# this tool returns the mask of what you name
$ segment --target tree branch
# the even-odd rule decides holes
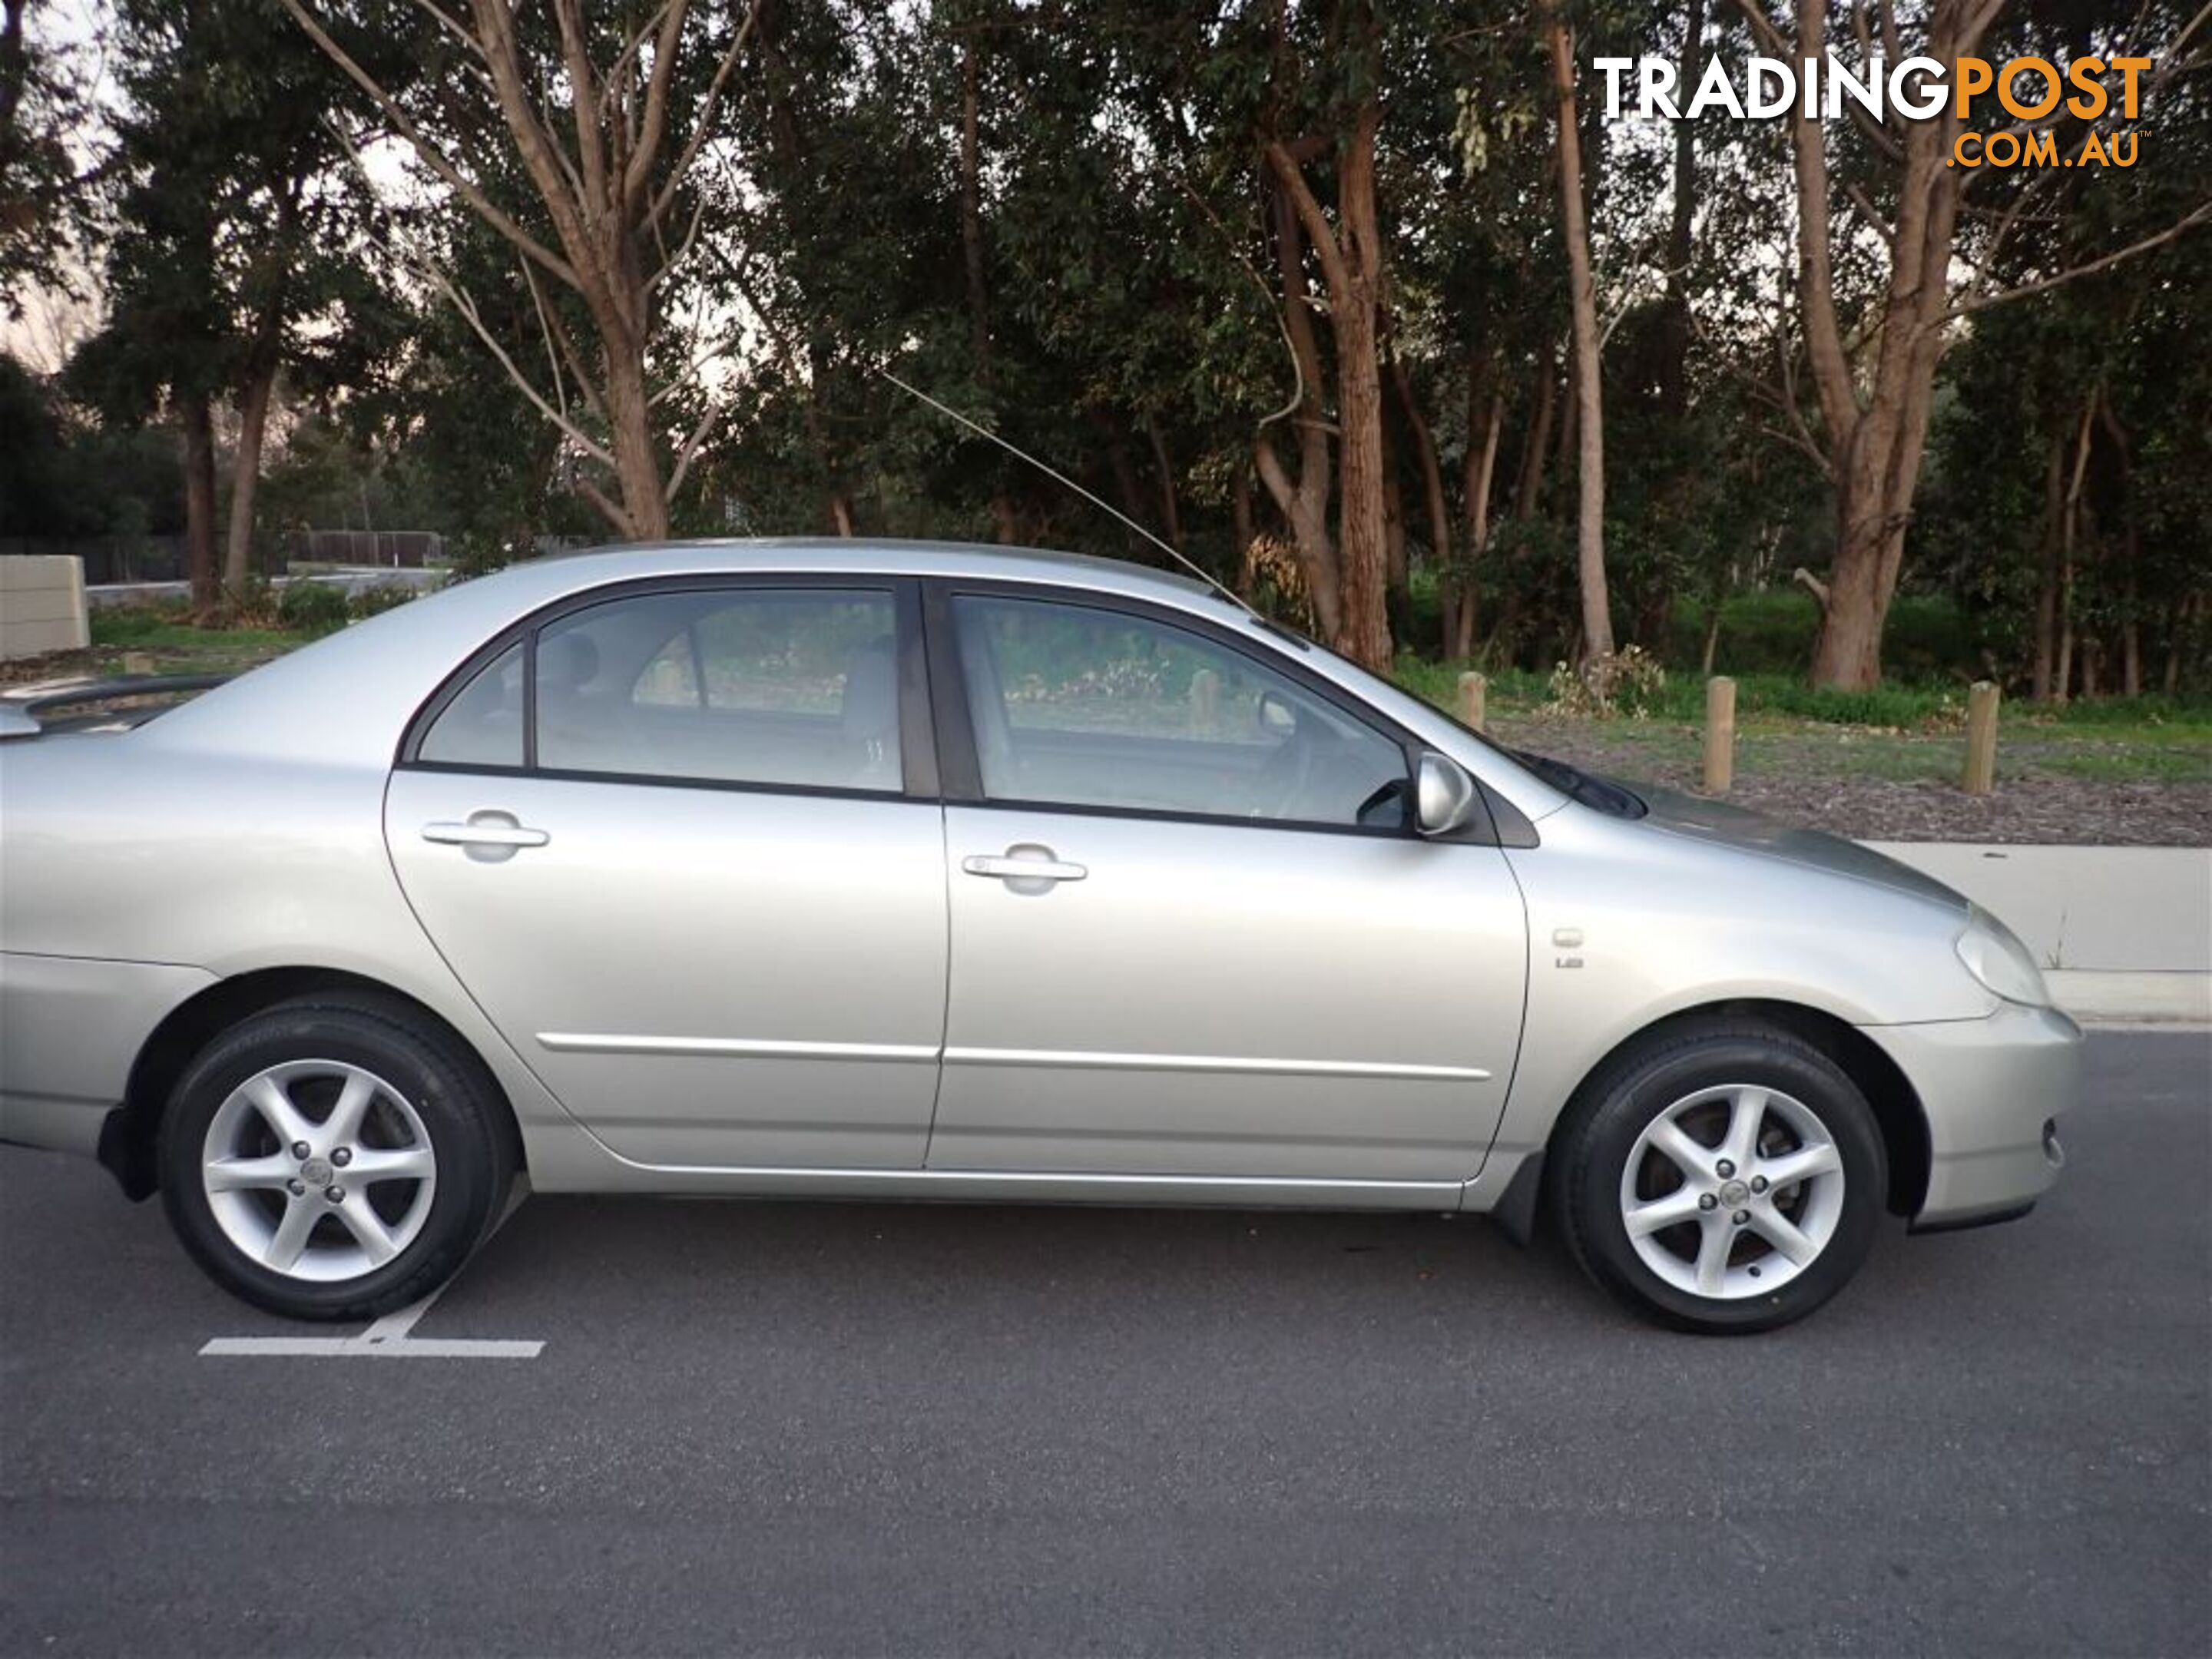
[[[752,0],[737,34],[718,65],[696,115],[692,130],[672,166],[666,183],[653,198],[647,215],[647,222],[656,222],[665,216],[680,189],[684,176],[705,140],[726,82],[753,30],[760,11],[762,0]],[[650,173],[639,174],[641,185]]]
[[[2000,290],[1969,297],[1952,306],[1942,320],[1948,321],[2014,300],[2045,291],[2111,267],[2177,240],[2200,224],[2212,222],[2212,202],[2205,202],[2164,230],[2100,258],[2045,278]]]
[[[633,210],[642,202],[644,191],[664,138],[669,88],[672,80],[683,27],[688,14],[688,0],[674,0],[663,9],[654,42],[654,57],[646,89],[644,108],[623,181],[624,206]]]
[[[301,0],[279,0],[288,12],[331,60],[368,95],[425,165],[439,179],[456,191],[481,219],[542,268],[572,287],[581,288],[578,271],[569,261],[549,249],[489,200],[417,126],[392,97],[306,10]]]
[[[1341,252],[1322,209],[1305,180],[1300,164],[1280,140],[1270,140],[1263,152],[1299,219],[1306,237],[1321,261],[1325,279],[1333,295],[1348,288],[1350,278]]]

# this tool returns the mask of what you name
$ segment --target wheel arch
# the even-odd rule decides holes
[[[1582,1077],[1553,1123],[1546,1144],[1545,1162],[1556,1168],[1558,1142],[1581,1104],[1623,1058],[1642,1045],[1684,1026],[1719,1018],[1763,1023],[1814,1048],[1841,1068],[1867,1098],[1882,1136],[1889,1169],[1886,1207],[1894,1215],[1911,1216],[1919,1212],[1930,1179],[1931,1145],[1924,1106],[1910,1080],[1890,1056],[1850,1023],[1825,1010],[1781,1000],[1731,999],[1677,1010],[1627,1035],[1596,1060]]]
[[[160,1189],[156,1151],[161,1120],[180,1076],[193,1058],[222,1032],[265,1010],[302,997],[343,994],[379,1002],[402,1012],[448,1045],[456,1060],[471,1068],[489,1097],[498,1102],[519,1168],[526,1154],[512,1103],[493,1071],[472,1043],[436,1010],[420,1000],[370,976],[325,967],[286,966],[256,969],[222,979],[192,995],[166,1015],[142,1044],[130,1070],[124,1101],[102,1124],[96,1156],[133,1200],[143,1200]]]

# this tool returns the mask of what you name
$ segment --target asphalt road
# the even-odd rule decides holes
[[[0,1642],[6,1653],[1382,1652],[2203,1654],[2212,1639],[2212,1036],[2100,1035],[2065,1181],[2027,1222],[1969,1234],[1883,1241],[1857,1285],[1807,1326],[1723,1342],[1658,1334],[1617,1316],[1550,1247],[1523,1255],[1481,1223],[1393,1218],[532,1200],[415,1333],[417,1336],[543,1339],[537,1359],[204,1358],[208,1337],[297,1334],[212,1290],[169,1242],[158,1206],[127,1206],[94,1169],[27,1152],[0,1152]]]

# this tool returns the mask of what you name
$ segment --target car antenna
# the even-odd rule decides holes
[[[1090,490],[966,415],[904,381],[886,368],[878,368],[875,372],[903,392],[1004,449],[1087,500],[1155,545],[1223,598],[1264,624],[1267,620],[1240,596],[1184,554]]]

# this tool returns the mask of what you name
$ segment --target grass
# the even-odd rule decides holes
[[[1965,722],[1964,691],[1941,685],[1887,684],[1868,692],[1814,691],[1796,675],[1752,673],[1737,676],[1738,768],[1744,772],[1799,770],[1812,775],[1954,781],[1959,772]],[[2212,782],[2212,699],[2149,696],[2074,703],[2060,709],[2013,702],[2000,712],[1999,749],[2005,773],[2109,781]],[[1622,765],[1662,770],[1692,765],[1702,740],[1705,684],[1695,674],[1672,673],[1633,710],[1600,719],[1561,711],[1553,702],[1548,677],[1513,669],[1487,677],[1487,720],[1507,740],[1540,749],[1546,733],[1570,726],[1623,754]],[[1394,672],[1402,685],[1448,711],[1456,713],[1458,677],[1469,665],[1402,659]]]
[[[193,625],[179,611],[164,606],[95,608],[89,617],[91,643],[87,667],[94,672],[122,672],[126,654],[150,658],[153,672],[163,673],[235,673],[278,657],[307,641],[307,634],[279,627],[208,628]]]

